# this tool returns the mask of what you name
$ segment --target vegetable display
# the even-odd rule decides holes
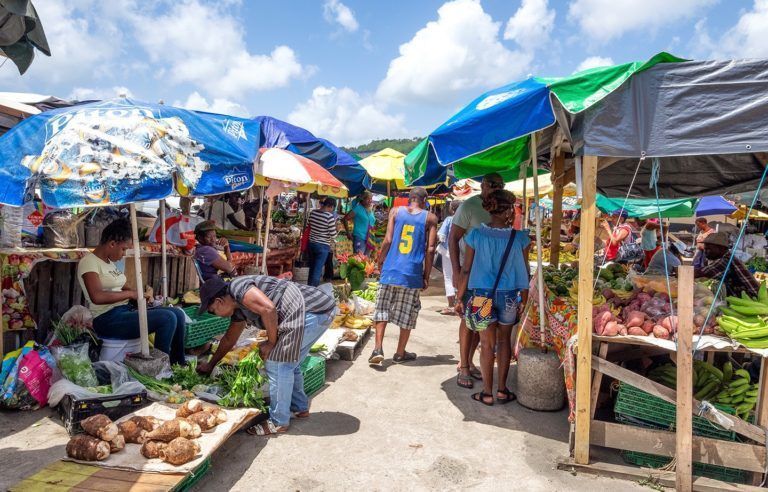
[[[768,288],[764,282],[760,287],[757,298],[753,299],[743,291],[740,297],[730,296],[726,298],[728,305],[719,307],[722,315],[717,318],[717,324],[730,338],[749,348],[761,349],[768,348]]]
[[[375,302],[379,284],[378,282],[369,282],[366,290],[356,290],[351,293],[356,296],[369,301]]]
[[[99,383],[88,354],[88,344],[79,344],[70,346],[58,346],[52,348],[57,365],[64,376],[70,381],[82,387],[96,387]]]
[[[250,407],[264,409],[264,403],[261,388],[265,381],[265,379],[261,372],[264,364],[258,352],[254,350],[241,360],[237,367],[236,372],[233,378],[233,371],[229,371],[228,375],[224,376],[225,384],[228,384],[229,390],[219,403],[226,407]]]

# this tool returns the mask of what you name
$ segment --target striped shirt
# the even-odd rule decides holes
[[[252,275],[238,277],[232,280],[229,285],[229,292],[238,304],[238,308],[232,317],[233,321],[248,321],[262,328],[261,319],[259,315],[247,309],[243,304],[243,300],[247,292],[253,288],[260,290],[275,304],[278,318],[278,331],[277,342],[267,359],[277,362],[294,362],[298,361],[303,338],[306,313],[321,314],[330,313],[335,307],[335,300],[317,288],[267,276]]]
[[[309,242],[331,245],[337,233],[337,218],[335,213],[331,212],[327,212],[317,209],[310,211],[308,222],[310,229],[310,233]]]

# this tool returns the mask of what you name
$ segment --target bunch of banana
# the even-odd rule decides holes
[[[343,325],[345,327],[355,329],[363,329],[371,326],[373,322],[370,318],[358,316],[351,315],[347,315]]]
[[[335,317],[331,325],[332,328],[338,328],[344,325],[345,322],[348,316],[347,314],[340,314]]]
[[[606,302],[606,298],[601,294],[603,293],[595,293],[593,297],[593,306],[598,307],[602,306]]]
[[[735,408],[737,415],[744,419],[746,419],[754,408],[758,398],[758,385],[750,383],[750,375],[745,369],[738,369],[733,373],[734,379],[727,384],[722,391],[716,395],[715,402]]]
[[[717,323],[726,334],[746,347],[759,349],[768,348],[768,302],[768,289],[765,283],[761,283],[757,299],[752,298],[742,291],[741,297],[731,296],[727,297],[728,307],[721,307],[722,316],[717,319]]]
[[[568,289],[570,299],[576,302],[578,302],[578,288],[577,283],[574,282]]]
[[[633,292],[631,291],[627,291],[619,289],[614,289],[613,292],[615,297],[617,297],[623,300],[629,299],[633,296]]]

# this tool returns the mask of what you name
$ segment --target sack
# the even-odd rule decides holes
[[[477,332],[485,330],[491,323],[493,309],[493,299],[485,296],[473,295],[470,298],[465,309],[465,318],[469,326],[470,330]]]
[[[46,248],[60,248],[64,249],[77,248],[79,245],[79,238],[78,229],[80,221],[77,217],[67,210],[57,210],[47,214],[43,220],[43,246]]]

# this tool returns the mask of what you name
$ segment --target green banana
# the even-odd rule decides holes
[[[733,376],[733,364],[730,362],[732,361],[728,361],[724,363],[722,371],[723,373],[723,383],[726,383],[730,382]]]
[[[729,389],[733,390],[737,388],[744,388],[744,391],[747,391],[749,388],[749,380],[741,378],[732,381],[729,385]]]
[[[749,372],[744,369],[740,369],[735,370],[735,375],[748,380],[751,380],[751,376]]]
[[[708,383],[697,392],[694,394],[694,398],[698,400],[702,399],[710,393],[718,386],[718,381],[711,381]]]
[[[719,381],[723,381],[723,372],[719,369],[712,365],[707,363],[703,363],[701,367],[708,372],[716,377]]]

